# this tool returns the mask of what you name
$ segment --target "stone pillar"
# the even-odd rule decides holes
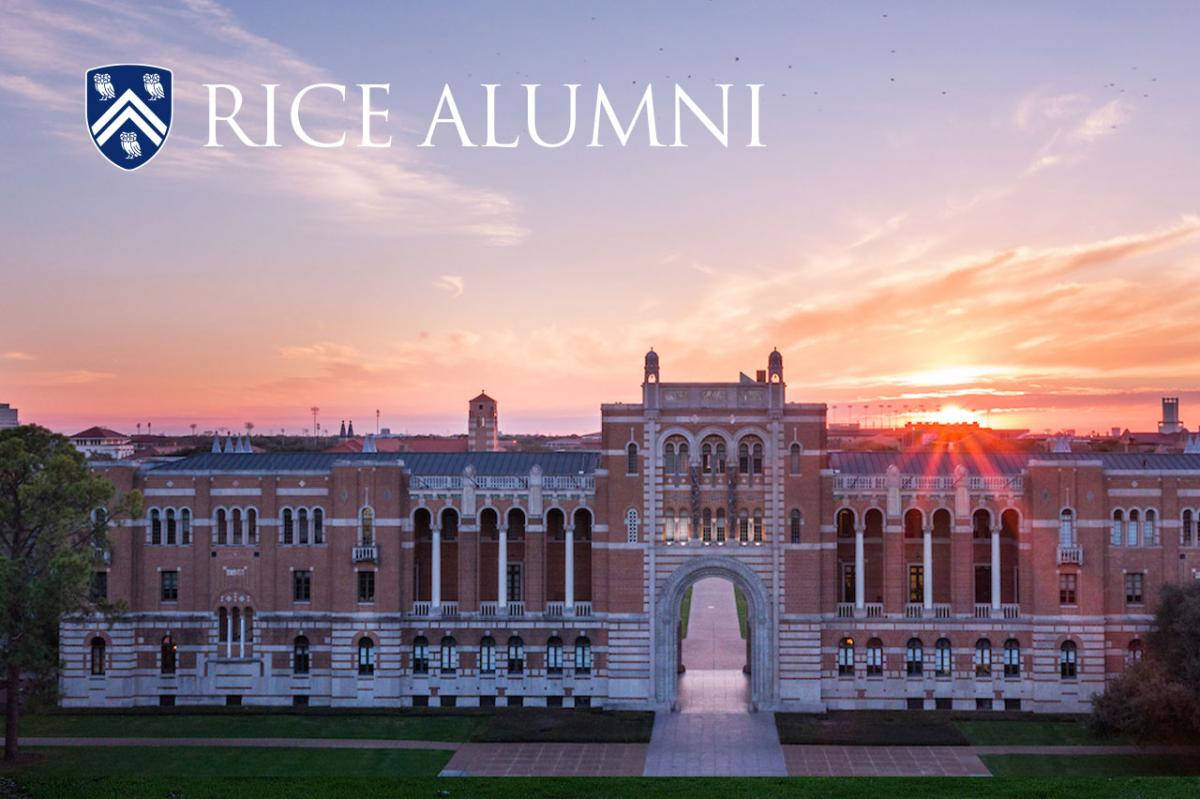
[[[244,611],[239,614],[238,637],[238,658],[245,658],[245,614]]]
[[[929,527],[923,530],[923,602],[925,610],[931,610],[933,605],[932,564],[932,531]]]
[[[564,613],[572,613],[574,608],[574,576],[573,525],[565,525],[565,538],[564,607]]]
[[[434,526],[432,530],[431,565],[431,614],[436,613],[441,607],[441,534],[440,527]]]
[[[232,658],[233,654],[233,617],[232,608],[227,612],[226,621],[226,658]]]
[[[991,578],[992,608],[998,610],[1001,604],[1001,597],[1000,593],[1001,579],[1000,534],[999,528],[991,530]]]
[[[507,593],[507,526],[501,525],[499,531],[498,558],[497,556],[498,570],[497,613],[507,613]]]
[[[865,565],[864,542],[864,529],[855,529],[855,609],[863,610],[865,603]]]

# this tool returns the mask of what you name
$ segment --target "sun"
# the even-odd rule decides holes
[[[953,404],[943,406],[929,417],[931,421],[942,424],[962,424],[979,423],[981,418],[979,413]]]

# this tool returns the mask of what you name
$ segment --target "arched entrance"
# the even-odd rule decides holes
[[[678,696],[678,681],[677,666],[679,655],[678,629],[681,603],[687,588],[703,578],[712,577],[724,578],[738,587],[746,598],[750,659],[750,703],[753,710],[768,709],[775,705],[774,615],[766,589],[761,579],[746,565],[730,557],[704,556],[679,567],[669,576],[656,597],[654,680],[654,695],[657,704],[675,708]]]

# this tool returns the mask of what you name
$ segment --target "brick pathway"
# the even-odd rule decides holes
[[[639,776],[643,773],[647,748],[645,744],[532,743],[504,744],[463,743],[441,773],[446,776]]]
[[[990,772],[971,747],[882,747],[789,745],[782,748],[788,776],[990,776]]]

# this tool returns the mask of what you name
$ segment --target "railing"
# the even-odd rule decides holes
[[[590,617],[593,615],[592,604],[590,601],[584,601],[582,602],[576,602],[574,606],[574,615],[577,617]]]
[[[1020,618],[1020,605],[1017,603],[1006,603],[1001,605],[1001,613],[1003,618],[1007,620],[1018,619]]]
[[[477,489],[496,491],[529,491],[529,477],[525,475],[477,475],[469,479]],[[542,489],[552,491],[594,491],[594,477],[590,475],[552,475],[542,477]],[[455,475],[422,475],[412,477],[410,486],[415,490],[438,491],[462,491],[464,477]]]
[[[933,617],[937,619],[949,619],[952,615],[952,606],[948,603],[935,603],[933,606]]]
[[[852,618],[854,615],[854,603],[837,603],[836,610],[836,614],[838,618]]]
[[[461,490],[462,486],[462,478],[458,476],[446,476],[429,475],[425,476],[413,476],[411,486],[416,489],[435,490]]]
[[[900,475],[898,489],[906,491],[945,491],[954,490],[957,486],[955,478],[949,475]],[[966,477],[966,486],[969,490],[980,491],[1010,491],[1016,493],[1023,491],[1023,479],[1020,475],[1008,476],[977,476]],[[840,491],[882,491],[888,488],[886,475],[836,475],[834,481],[834,489]]]
[[[974,603],[974,618],[979,619],[990,619],[992,608],[990,603]]]
[[[868,618],[883,618],[884,612],[883,603],[865,603],[864,608],[864,615]]]
[[[905,618],[910,619],[918,619],[923,618],[924,612],[924,607],[922,603],[907,603],[905,607]]]
[[[971,490],[1002,491],[1010,491],[1016,493],[1023,492],[1023,477],[1017,475],[1013,476],[968,476],[967,481],[967,487]]]
[[[594,477],[589,475],[558,475],[554,476],[543,476],[542,481],[542,488],[548,490],[578,490],[589,491],[594,489]]]
[[[547,602],[545,608],[545,617],[560,618],[564,615],[564,602],[558,601],[560,602]]]
[[[490,476],[478,476],[474,477],[474,483],[477,488],[487,490],[527,490],[529,485],[529,476],[513,475],[492,475]]]
[[[498,602],[481,602],[479,608],[479,617],[490,618],[498,616]]]
[[[413,603],[412,610],[412,615],[426,617],[430,615],[431,605],[430,601],[417,601]]]
[[[451,602],[442,602],[440,609],[440,615],[444,618],[457,618],[459,615],[459,606],[457,601]]]
[[[1083,557],[1083,551],[1081,546],[1076,545],[1074,546],[1060,546],[1057,550],[1057,560],[1058,564],[1065,564],[1082,565]]]
[[[362,546],[355,546],[352,551],[352,559],[354,563],[365,562],[377,562],[378,558],[378,545],[364,545]]]
[[[525,613],[525,603],[522,601],[511,601],[507,603],[507,615],[510,617],[524,617]]]

